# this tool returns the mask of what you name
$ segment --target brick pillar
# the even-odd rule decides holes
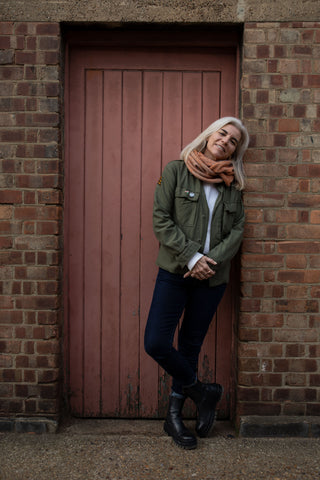
[[[60,38],[59,25],[54,23],[8,23],[0,23],[0,77],[1,83],[0,144],[0,246],[0,366],[1,370],[0,399],[0,415],[5,416],[23,415],[54,416],[59,412],[59,376],[61,360],[60,353],[60,302],[62,191],[60,138],[60,60]]]
[[[249,179],[245,200],[247,219],[242,259],[242,293],[238,356],[238,415],[320,415],[320,316],[319,312],[320,282],[320,84],[320,23],[254,23],[245,25],[243,53],[242,98],[242,117],[251,135],[251,148],[246,158],[246,169]]]

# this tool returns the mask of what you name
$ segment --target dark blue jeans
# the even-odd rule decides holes
[[[200,281],[189,277],[185,279],[180,275],[170,273],[160,268],[156,281],[154,292],[145,332],[145,350],[153,359],[173,377],[173,391],[182,394],[182,386],[192,385],[197,377],[198,358],[205,337],[213,317],[226,289],[226,284],[210,288],[208,280]],[[174,335],[184,310],[184,314],[178,337],[178,349],[173,348]]]

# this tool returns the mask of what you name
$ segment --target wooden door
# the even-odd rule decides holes
[[[219,116],[234,115],[236,111],[237,74],[236,48],[147,47],[121,46],[70,46],[67,64],[66,131],[67,142],[66,159],[65,257],[66,363],[70,410],[75,415],[89,417],[163,417],[166,409],[170,379],[143,350],[143,335],[157,270],[155,263],[158,246],[152,230],[152,209],[154,189],[165,163],[178,158],[182,147]],[[200,361],[200,377],[223,384],[226,394],[221,405],[221,417],[228,418],[230,410],[230,396],[232,392],[234,293],[231,284],[207,336]]]

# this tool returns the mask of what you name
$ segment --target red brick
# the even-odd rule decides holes
[[[287,137],[286,135],[278,134],[274,134],[273,137],[273,142],[274,146],[279,147],[286,147],[287,145]]]
[[[278,273],[278,279],[280,282],[295,283],[319,283],[320,279],[320,272],[316,271],[308,271],[304,272],[299,270],[283,270]]]
[[[25,355],[20,355],[16,356],[16,367],[21,368],[28,368],[29,366],[30,357]]]
[[[289,367],[290,371],[295,372],[317,372],[318,370],[317,365],[317,361],[312,359],[304,359],[300,358],[302,359],[290,359],[289,362]]]
[[[271,59],[273,60],[268,60],[268,73],[277,73],[279,69],[278,64],[279,64],[278,60]]]
[[[307,86],[309,87],[313,87],[318,88],[320,85],[320,75],[308,75],[307,80]]]
[[[291,344],[286,346],[286,356],[289,357],[300,357],[305,356],[305,353],[306,349],[305,345],[299,344]]]
[[[299,117],[304,118],[306,117],[306,106],[304,105],[295,105],[294,108],[293,112],[295,117]]]
[[[11,249],[13,246],[13,239],[9,237],[0,237],[0,249]]]
[[[311,374],[310,377],[310,386],[314,386],[318,387],[320,384],[320,374]]]
[[[307,386],[307,375],[305,374],[293,373],[289,373],[285,375],[284,383],[288,386]]]
[[[28,392],[28,385],[16,385],[15,388],[15,393],[17,397],[28,397],[29,393]]]
[[[283,116],[284,115],[284,111],[285,107],[281,105],[271,105],[270,108],[270,115],[273,117],[279,118]]]
[[[297,215],[297,211],[293,210],[277,210],[273,213],[275,213],[275,222],[280,223],[289,223],[296,222],[298,218]],[[289,185],[293,186],[295,184],[290,182],[289,181]],[[280,183],[282,182],[279,182],[279,189],[280,187]],[[269,213],[270,216],[270,212],[266,212]]]
[[[301,298],[306,298],[308,295],[308,286],[304,285],[296,285],[292,286],[288,286],[287,289],[287,297],[290,299],[296,298],[294,299]]]
[[[319,416],[320,412],[320,403],[311,403],[313,404],[308,404],[306,410],[306,415],[317,416]]]
[[[40,371],[38,375],[38,381],[40,384],[43,383],[51,383],[56,382],[59,378],[59,372],[55,370],[43,370],[45,371]]]
[[[59,23],[47,23],[43,22],[45,23],[38,23],[36,26],[36,35],[44,35],[59,36],[60,32],[60,30]]]
[[[17,51],[15,57],[15,61],[16,65],[23,64],[21,65],[30,64],[34,65],[38,63],[37,58],[37,54],[34,52],[29,52]]]
[[[274,48],[274,57],[283,58],[285,58],[287,55],[287,47],[284,45],[275,45]]]
[[[280,242],[279,241],[278,248],[279,253],[298,253],[313,254],[320,253],[320,247],[319,242],[311,241],[307,242],[288,240],[290,241],[286,241]]]
[[[55,414],[58,410],[59,405],[58,404],[58,400],[40,400],[39,403],[39,412],[42,413],[51,414]]]
[[[12,22],[1,22],[1,34],[4,35],[12,35],[14,32],[14,25],[16,25]]]
[[[307,178],[314,177],[319,177],[320,175],[320,165],[308,164],[304,164],[302,165],[298,165],[290,166],[288,170],[288,172],[290,176],[301,177],[309,177]]]
[[[22,219],[30,220],[28,219],[41,220],[47,220],[49,219],[54,220],[61,219],[62,212],[60,207],[50,206],[28,207],[24,207],[23,206],[15,208],[15,219]]]
[[[38,315],[38,323],[41,325],[54,325],[56,324],[58,320],[57,317],[57,313],[52,311],[47,311],[49,312],[39,312]]]
[[[239,340],[242,341],[246,342],[253,341],[259,341],[260,336],[260,332],[259,329],[245,328],[240,328],[239,331]]]
[[[25,23],[19,23],[15,24],[15,34],[18,35],[27,35],[29,32],[28,28],[28,24],[27,22]]]
[[[240,355],[239,362],[239,371],[244,372],[259,372],[260,370],[260,360],[256,358],[242,358]]]
[[[22,263],[22,254],[19,252],[14,252],[7,251],[9,252],[2,251],[4,252],[0,252],[0,265],[18,265]]]
[[[249,327],[281,327],[283,324],[283,316],[280,314],[269,313],[271,314],[255,313],[256,314],[250,313],[252,314],[242,314],[240,324],[241,325]]]
[[[23,381],[29,383],[35,383],[36,381],[36,372],[32,370],[24,370],[23,375]]]
[[[306,268],[307,264],[307,257],[304,255],[288,255],[286,258],[286,264],[287,268],[293,268],[291,269],[302,268],[302,269]]]
[[[0,190],[0,203],[5,204],[3,203],[10,204],[21,204],[22,202],[22,193],[21,191],[13,190]]]
[[[265,90],[258,90],[257,93],[256,98],[256,102],[259,103],[268,103],[269,101],[269,91]]]
[[[270,82],[271,86],[280,87],[284,85],[284,80],[283,76],[279,75],[272,75],[270,78]]]
[[[13,385],[7,384],[0,384],[0,397],[5,398],[12,398],[13,396]],[[3,402],[3,407],[2,411],[4,411],[4,408],[5,402]]]
[[[0,368],[11,368],[13,365],[13,359],[12,355],[7,355],[1,354],[0,357]]]
[[[3,339],[7,338],[8,339],[12,338],[13,330],[11,326],[1,326],[0,324],[0,338]]]
[[[304,76],[302,75],[292,75],[291,78],[291,86],[294,88],[302,88],[304,84]]]
[[[239,386],[237,390],[237,396],[239,401],[249,401],[247,402],[254,401],[259,401],[259,389],[253,388],[249,388],[241,387]]]
[[[26,296],[22,296],[16,299],[16,309],[32,309],[36,310],[40,309],[54,309],[58,308],[59,304],[59,300],[54,296],[53,297],[49,296],[42,296],[36,297]]]
[[[314,239],[319,238],[319,226],[317,225],[288,225],[287,227],[288,237],[291,238],[295,238],[300,239],[298,238]]]
[[[300,194],[298,195],[289,195],[288,198],[288,206],[292,207],[305,208],[312,207],[316,207],[320,205],[320,195],[306,195]]]
[[[58,50],[59,48],[59,38],[56,36],[41,36],[39,39],[39,49],[42,50]]]
[[[260,334],[260,338],[261,342],[271,342],[273,339],[273,330],[271,329],[262,329]]]
[[[286,359],[275,359],[274,362],[274,372],[285,372],[289,371],[289,361]]]
[[[281,404],[273,402],[273,403],[254,402],[252,403],[248,402],[244,403],[239,401],[239,405],[237,409],[237,414],[241,416],[253,415],[268,416],[276,416],[280,415],[281,409]]]
[[[275,268],[280,267],[280,269],[284,265],[283,261],[283,257],[279,255],[252,255],[254,254],[247,255],[243,254],[242,259],[246,267],[261,266],[263,265],[264,268],[271,267]]]
[[[298,120],[296,119],[280,119],[279,122],[279,131],[282,132],[298,132],[300,129],[300,124]]]

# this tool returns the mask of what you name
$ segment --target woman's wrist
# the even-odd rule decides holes
[[[203,256],[203,254],[196,252],[190,260],[188,261],[187,266],[190,272],[192,270],[195,265]]]

